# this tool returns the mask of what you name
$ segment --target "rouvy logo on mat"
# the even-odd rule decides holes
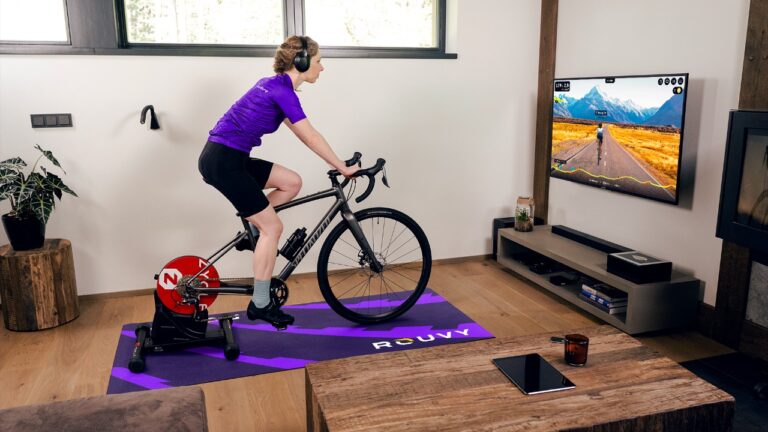
[[[393,348],[393,346],[407,346],[416,343],[427,343],[432,342],[438,339],[450,339],[453,337],[453,333],[457,333],[465,337],[469,337],[469,328],[461,330],[450,331],[443,333],[430,334],[426,336],[417,336],[413,338],[406,337],[402,338],[398,338],[390,341],[380,341],[371,343],[376,350],[387,348]]]

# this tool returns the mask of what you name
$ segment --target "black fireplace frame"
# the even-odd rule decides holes
[[[742,223],[737,220],[737,209],[740,189],[743,179],[744,156],[747,144],[747,137],[751,135],[768,136],[768,111],[738,110],[731,110],[729,117],[728,138],[724,163],[716,236],[730,242],[764,253],[768,253],[768,229],[762,229]]]

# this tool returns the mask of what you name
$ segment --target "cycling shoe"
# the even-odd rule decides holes
[[[247,314],[249,320],[255,320],[260,319],[272,324],[277,330],[283,330],[294,323],[294,317],[281,311],[279,305],[274,300],[271,296],[270,302],[266,307],[262,308],[256,307],[252,300],[248,303]]]

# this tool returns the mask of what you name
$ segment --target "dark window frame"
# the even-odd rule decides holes
[[[273,45],[211,45],[189,44],[128,44],[125,25],[124,0],[105,1],[101,0],[64,0],[66,12],[69,43],[21,42],[0,42],[0,54],[56,55],[60,54],[87,55],[197,56],[244,57],[272,57],[277,47]],[[334,47],[323,47],[323,58],[393,58],[456,59],[458,54],[446,53],[446,0],[437,0],[437,47],[429,48]],[[304,0],[283,0],[285,21],[285,36],[292,34],[304,34]]]

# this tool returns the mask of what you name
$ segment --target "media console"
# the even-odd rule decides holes
[[[509,228],[498,230],[498,241],[497,262],[528,280],[623,331],[629,334],[636,334],[691,325],[696,319],[700,281],[674,270],[669,281],[643,284],[637,284],[607,272],[607,253],[554,233],[550,226],[536,226],[532,232],[519,232]],[[582,283],[587,278],[610,285],[628,294],[626,313],[612,315],[578,298]],[[562,286],[552,284],[548,278],[559,273],[579,277],[575,282]],[[536,273],[529,268],[532,262],[552,262],[551,271]]]

